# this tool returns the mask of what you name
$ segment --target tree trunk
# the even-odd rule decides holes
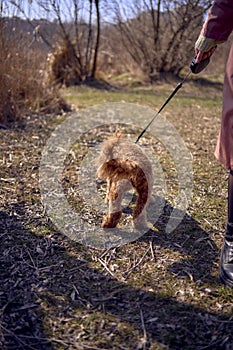
[[[94,52],[93,65],[92,64],[91,78],[95,78],[96,71],[97,67],[97,63],[99,47],[100,37],[100,17],[99,4],[99,0],[95,0],[96,13],[97,17],[97,26],[96,31],[97,29],[96,36],[96,40]]]

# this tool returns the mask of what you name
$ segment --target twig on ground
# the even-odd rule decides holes
[[[156,247],[154,247],[154,243],[152,238],[150,241],[150,247],[152,258],[151,260],[156,261],[156,258],[155,253]]]
[[[134,265],[124,272],[124,275],[128,276],[131,272],[135,270],[143,261],[147,255],[148,253],[151,250],[150,246],[145,253],[138,261],[139,262],[135,262]]]
[[[108,267],[104,261],[100,258],[98,258],[98,260],[101,264],[112,277],[116,278],[114,274],[112,272]]]
[[[29,257],[32,263],[32,266],[28,264],[29,266],[34,268],[36,271],[38,268],[38,267],[35,263],[31,255],[29,250],[28,249],[26,250]]]
[[[140,308],[140,315],[142,328],[143,332],[143,336],[142,341],[143,350],[146,350],[148,339],[147,333],[145,325],[143,313],[141,307]]]

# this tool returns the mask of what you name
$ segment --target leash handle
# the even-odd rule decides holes
[[[208,65],[210,61],[210,57],[207,57],[206,59],[199,61],[201,62],[196,63],[196,56],[195,56],[192,61],[190,65],[190,69],[192,72],[192,73],[196,74],[200,73],[203,69],[205,69],[207,65]]]
[[[210,60],[211,57],[214,52],[214,51],[213,51],[210,56],[204,59],[199,62],[196,62],[196,59],[197,55],[193,58],[191,63],[190,65],[190,69],[193,74],[197,74],[201,72],[204,68],[205,69],[208,64],[209,64]],[[217,48],[217,44],[214,48],[214,50]]]

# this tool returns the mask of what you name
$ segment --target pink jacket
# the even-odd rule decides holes
[[[226,67],[223,91],[222,120],[218,139],[215,151],[215,155],[225,168],[233,170],[233,44],[230,50]],[[227,40],[233,29],[233,0],[215,0],[215,1],[210,9],[206,20],[201,31],[201,38],[200,42],[204,48],[204,44],[208,44],[208,41],[214,41],[217,43],[222,42]]]
[[[215,0],[215,1],[209,10],[208,15],[201,32],[201,35],[205,36],[205,37],[213,39],[217,41],[226,41],[231,33],[233,29],[233,0]]]

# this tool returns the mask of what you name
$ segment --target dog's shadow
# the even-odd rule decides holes
[[[38,218],[33,221],[33,226],[37,228],[37,234],[26,229],[22,224],[27,216],[23,203],[12,206],[10,213],[0,212],[2,244],[0,274],[2,290],[0,296],[2,310],[1,317],[1,334],[0,341],[3,349],[27,350],[32,349],[45,350],[58,348],[67,349],[86,348],[115,348],[119,344],[125,349],[152,349],[155,342],[161,348],[174,350],[183,349],[231,349],[232,339],[232,325],[231,317],[223,312],[211,312],[204,306],[193,305],[169,296],[169,291],[160,293],[145,290],[120,281],[108,274],[105,269],[91,267],[91,258],[93,251],[72,241],[53,230],[48,221]],[[167,218],[159,222],[159,232],[150,231],[139,239],[149,243],[152,239],[158,248],[170,248],[190,256],[189,261],[181,261],[175,266],[170,266],[172,275],[176,272],[178,277],[185,270],[190,272],[194,278],[203,280],[206,288],[211,288],[214,282],[216,287],[219,282],[211,276],[212,267],[218,258],[219,252],[214,242],[195,220],[186,215],[181,223],[171,235],[166,235],[163,230]],[[44,231],[47,226],[48,235],[38,235],[40,226]],[[93,333],[99,330],[97,340],[93,343]],[[126,330],[126,323],[130,328],[130,332]]]
[[[193,280],[201,280],[212,284],[219,283],[218,277],[213,275],[213,266],[219,265],[219,260],[220,252],[216,244],[210,236],[215,233],[212,228],[207,232],[203,230],[198,222],[191,217],[185,212],[174,208],[168,201],[158,196],[154,196],[154,202],[149,204],[147,209],[148,215],[148,220],[151,228],[137,231],[133,228],[132,217],[132,207],[137,199],[137,195],[127,192],[122,207],[122,211],[127,219],[128,229],[123,227],[103,231],[106,233],[106,248],[113,237],[115,237],[115,245],[118,246],[138,240],[149,243],[153,242],[157,249],[167,249],[171,251],[175,251],[180,253],[181,259],[173,262],[168,268],[170,273],[174,276],[181,278],[189,276]],[[171,232],[167,232],[167,228],[175,211],[177,224]],[[158,253],[155,250],[155,255]]]
[[[188,276],[195,281],[200,280],[213,284],[219,283],[215,270],[215,277],[213,274],[213,268],[219,265],[219,261],[220,251],[212,237],[216,233],[214,228],[210,228],[207,232],[201,228],[199,223],[186,213],[177,209],[175,211],[178,216],[178,224],[171,232],[167,233],[166,230],[174,210],[170,203],[166,201],[162,213],[157,221],[154,225],[155,230],[150,230],[143,236],[139,239],[148,242],[151,240],[160,248],[179,252],[182,258],[178,261],[174,261],[169,267],[169,272],[174,276],[181,277]]]
[[[147,242],[153,242],[157,248],[167,249],[173,251],[177,251],[186,257],[174,262],[169,267],[170,272],[178,277],[188,276],[193,279],[198,280],[199,278],[213,284],[219,281],[212,274],[214,265],[218,263],[220,252],[216,244],[211,237],[215,230],[210,228],[208,233],[201,228],[199,223],[182,210],[175,209],[177,224],[171,232],[165,232],[171,219],[171,215],[174,215],[174,209],[170,203],[163,198],[154,196],[155,202],[148,205],[147,211],[149,212],[148,218],[151,228],[147,230],[144,234],[139,232],[136,238],[137,240]],[[129,194],[125,197],[130,200],[129,204],[122,207],[123,213],[127,216],[131,216],[132,212],[131,206],[135,203],[137,196]],[[125,231],[118,229],[118,235],[123,237]],[[163,206],[161,211],[160,205]],[[156,217],[156,221],[152,220]]]

